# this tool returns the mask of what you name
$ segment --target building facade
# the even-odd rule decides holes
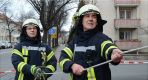
[[[0,13],[0,46],[5,46],[6,47],[11,46],[15,43],[18,42],[18,37],[20,33],[20,24],[16,22],[15,22],[2,13]],[[11,37],[11,44],[10,41],[10,35]]]
[[[105,24],[103,30],[104,28],[104,33],[112,38],[114,42],[119,48],[123,50],[127,50],[143,46],[148,46],[148,11],[148,0],[94,0],[88,1],[90,0],[83,0],[87,3],[86,4],[90,3],[95,5],[98,6],[99,9],[103,19],[106,20],[107,20],[107,24]],[[142,50],[137,51],[143,53],[148,53],[148,49],[144,49]]]

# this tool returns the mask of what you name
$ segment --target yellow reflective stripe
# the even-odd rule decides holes
[[[24,55],[25,51],[24,48],[22,48],[22,52]]]
[[[67,47],[66,46],[63,50],[67,53],[70,58],[71,59],[72,59],[73,55],[72,51]]]
[[[22,48],[22,51],[23,55],[28,56],[28,49],[26,48]],[[27,63],[28,57],[24,57],[24,62]]]
[[[61,69],[63,70],[63,66],[66,61],[70,61],[70,59],[62,59],[64,60],[60,61],[60,65],[59,63]]]
[[[107,54],[108,56],[108,51],[113,48],[118,48],[115,46],[111,46],[105,51],[105,55],[106,59],[108,59]]]
[[[31,73],[34,74],[34,72],[36,67],[37,66],[33,65],[31,67]]]
[[[47,61],[49,61],[54,54],[54,52],[52,50],[47,57]]]
[[[28,59],[28,57],[25,57],[25,63],[27,63]],[[28,56],[28,49],[26,49],[26,56]]]
[[[74,74],[70,73],[69,80],[73,80],[73,75]]]
[[[53,71],[51,72],[55,72],[55,68],[51,65],[49,65],[45,67],[48,68],[51,70]]]
[[[108,41],[104,41],[101,45],[101,56],[103,56],[103,52],[104,48],[107,44],[112,43],[111,41],[107,40]]]
[[[17,70],[20,72],[22,72],[23,67],[27,64],[23,62],[20,62],[18,65]]]
[[[88,80],[96,80],[94,69],[95,68],[88,68],[87,71],[87,76]]]
[[[18,78],[18,80],[23,80],[24,76],[24,75],[21,71]]]
[[[15,54],[23,58],[23,57],[22,53],[18,50],[16,49],[14,49],[10,52],[13,54]]]

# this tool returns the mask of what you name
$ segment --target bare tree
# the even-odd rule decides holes
[[[34,8],[36,11],[40,16],[40,20],[43,27],[43,32],[44,30],[43,36],[43,40],[42,38],[43,43],[47,43],[47,38],[49,38],[48,35],[48,31],[51,27],[55,26],[58,27],[58,30],[64,22],[66,20],[63,20],[64,16],[65,18],[67,14],[65,11],[66,11],[65,6],[70,3],[72,3],[72,0],[27,0]]]
[[[85,5],[85,0],[79,0],[79,2],[77,12],[78,12],[81,7]]]
[[[78,17],[77,13],[81,7],[85,5],[85,1],[83,0],[79,0],[78,8],[77,8],[76,12],[73,16],[73,25],[71,25],[70,33],[68,38],[67,43],[68,43],[73,39],[75,35],[76,25],[78,23],[78,19],[77,21]]]
[[[12,33],[15,29],[15,25],[11,25],[16,23],[14,22],[13,22],[11,18],[12,18],[12,16],[8,17],[7,16],[7,8],[5,7],[4,11],[5,19],[4,17],[6,24],[6,26],[4,26],[8,32],[9,38],[9,43],[13,42],[11,41]]]
[[[9,0],[0,0],[0,10],[3,11],[4,11],[5,7],[8,7],[6,6],[10,4]]]

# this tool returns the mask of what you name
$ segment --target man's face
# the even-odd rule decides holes
[[[95,28],[97,24],[97,15],[94,13],[87,13],[89,14],[85,14],[82,21],[83,26],[83,30],[86,31],[90,30]]]
[[[36,27],[32,25],[28,25],[26,28],[27,35],[31,38],[32,38],[36,37],[37,33],[37,28]]]

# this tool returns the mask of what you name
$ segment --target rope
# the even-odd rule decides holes
[[[143,49],[148,48],[148,46],[143,46],[145,47],[141,47],[133,49],[126,51],[125,51],[120,54],[125,54],[130,52],[137,51]],[[112,62],[112,60],[108,60],[108,61],[100,63],[101,64],[97,64],[93,66],[86,68],[83,70],[85,71],[90,68],[94,68],[108,63]],[[51,74],[51,75],[54,74],[63,74],[63,72],[56,72],[52,73],[43,73],[44,75]],[[0,72],[3,73],[10,73],[15,71],[6,71],[4,72]],[[36,78],[36,76],[34,80],[38,79]],[[45,80],[45,79],[44,78],[44,80]]]
[[[137,48],[126,51],[125,51],[120,54],[125,54],[131,52],[143,49],[148,48],[148,46],[144,46],[144,47]],[[112,62],[112,60],[107,60],[109,61],[103,62],[102,63],[89,67],[84,69],[84,71],[90,68],[94,68],[108,63]]]
[[[55,72],[53,73],[43,73],[46,74],[63,74],[63,72]]]
[[[148,46],[145,46],[141,47],[133,49],[126,51],[125,51],[120,54],[125,54],[130,52],[137,51],[143,49],[148,48]],[[105,64],[112,62],[112,60],[108,60],[108,61],[103,62],[99,64],[94,65],[90,67],[84,69],[84,71],[85,71],[90,68],[93,68],[98,67]],[[53,73],[43,73],[44,75],[48,74],[52,74],[50,75],[55,74],[63,74],[63,72],[55,72]],[[11,73],[13,71],[7,71],[4,73]],[[34,80],[38,79],[36,78],[36,76]]]
[[[141,47],[133,49],[126,51],[125,51],[120,54],[125,54],[131,52],[143,49],[148,48],[148,46],[143,46],[145,47]],[[86,68],[83,70],[85,71],[90,68],[94,68],[108,63],[112,62],[112,60],[108,60],[108,61],[103,62],[99,64],[97,64],[93,66]],[[54,73],[43,73],[46,74],[62,74],[64,72],[56,72]]]

